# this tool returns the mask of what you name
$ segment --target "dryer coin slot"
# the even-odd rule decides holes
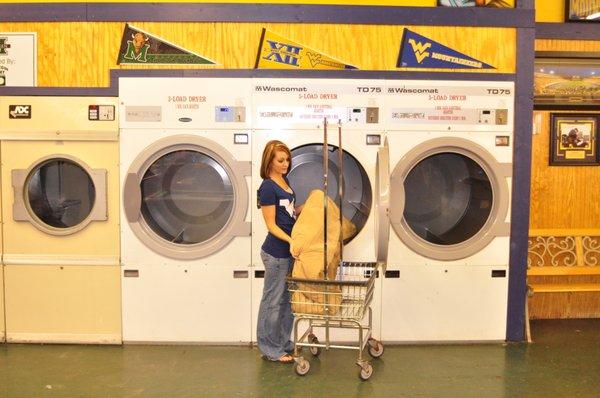
[[[492,278],[505,278],[506,276],[506,270],[492,270],[491,275]]]
[[[241,279],[248,278],[249,274],[249,272],[247,271],[239,271],[234,270],[233,273],[233,278],[236,279]]]
[[[369,145],[381,145],[381,135],[377,134],[367,134],[366,137],[366,144]]]
[[[178,119],[181,122],[185,122],[185,123],[193,121],[192,120],[192,118],[186,117],[182,117]]]
[[[501,125],[507,125],[508,119],[508,109],[496,109],[495,116],[496,114],[496,123],[494,124]]]
[[[246,145],[249,143],[249,139],[248,134],[242,133],[235,133],[234,136],[234,144]]]
[[[347,121],[352,123],[369,124],[374,124],[378,123],[379,119],[379,108],[375,107],[366,107],[368,108],[360,107],[354,108],[348,108],[348,116]]]
[[[508,119],[508,109],[480,109],[478,113],[478,124],[493,125],[507,125]]]
[[[139,270],[124,270],[124,277],[135,277],[135,278],[139,277]]]
[[[375,107],[368,107],[367,110],[367,121],[365,121],[369,124],[374,124],[378,123],[379,119],[379,108]]]
[[[510,144],[510,137],[508,136],[496,136],[495,139],[495,145],[498,146],[509,146]]]
[[[264,270],[256,270],[254,274],[255,274],[255,278],[264,278],[265,272]]]
[[[385,278],[400,278],[400,271],[398,270],[386,270],[385,273]]]

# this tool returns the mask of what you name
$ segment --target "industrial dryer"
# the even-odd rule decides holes
[[[118,124],[116,112],[117,98],[97,97],[40,97],[0,97],[0,108],[7,111],[0,114],[0,128],[2,167],[2,202],[6,328],[7,340],[11,342],[121,343],[120,283],[119,279]]]
[[[123,341],[128,342],[202,342],[213,343],[250,341],[250,240],[249,187],[251,154],[250,149],[250,119],[247,114],[250,98],[250,80],[231,78],[121,78],[119,82],[121,129],[121,183],[123,199],[121,233],[122,255]]]
[[[382,339],[388,341],[473,341],[504,340],[506,335],[510,238],[510,213],[513,146],[514,88],[513,82],[437,81],[397,81],[387,80],[385,116],[387,134],[387,154],[381,157],[389,171],[389,220],[390,224],[388,266],[383,282]]]

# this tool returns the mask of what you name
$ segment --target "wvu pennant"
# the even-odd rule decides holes
[[[256,69],[311,69],[316,70],[357,69],[355,66],[349,65],[325,55],[306,46],[301,45],[283,37],[275,34],[263,28],[255,66]]]
[[[117,60],[117,64],[215,64],[215,62],[200,56],[141,30],[126,23]]]
[[[484,63],[418,34],[405,28],[396,67],[425,68],[456,69],[496,69],[492,66]]]

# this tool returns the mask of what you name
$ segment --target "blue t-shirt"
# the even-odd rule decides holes
[[[275,223],[285,232],[291,236],[292,229],[296,220],[294,211],[295,207],[295,195],[292,190],[291,193],[285,190],[276,183],[270,179],[264,179],[257,193],[259,206],[264,206],[275,205],[276,210],[275,215]],[[276,237],[269,232],[262,246],[262,250],[276,258],[286,258],[291,256],[289,249],[289,243]],[[287,178],[285,179],[289,186]]]

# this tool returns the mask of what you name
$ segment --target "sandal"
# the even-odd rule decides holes
[[[277,360],[276,360],[277,362],[285,364],[289,364],[294,363],[294,358],[290,354],[286,354],[282,356]]]

